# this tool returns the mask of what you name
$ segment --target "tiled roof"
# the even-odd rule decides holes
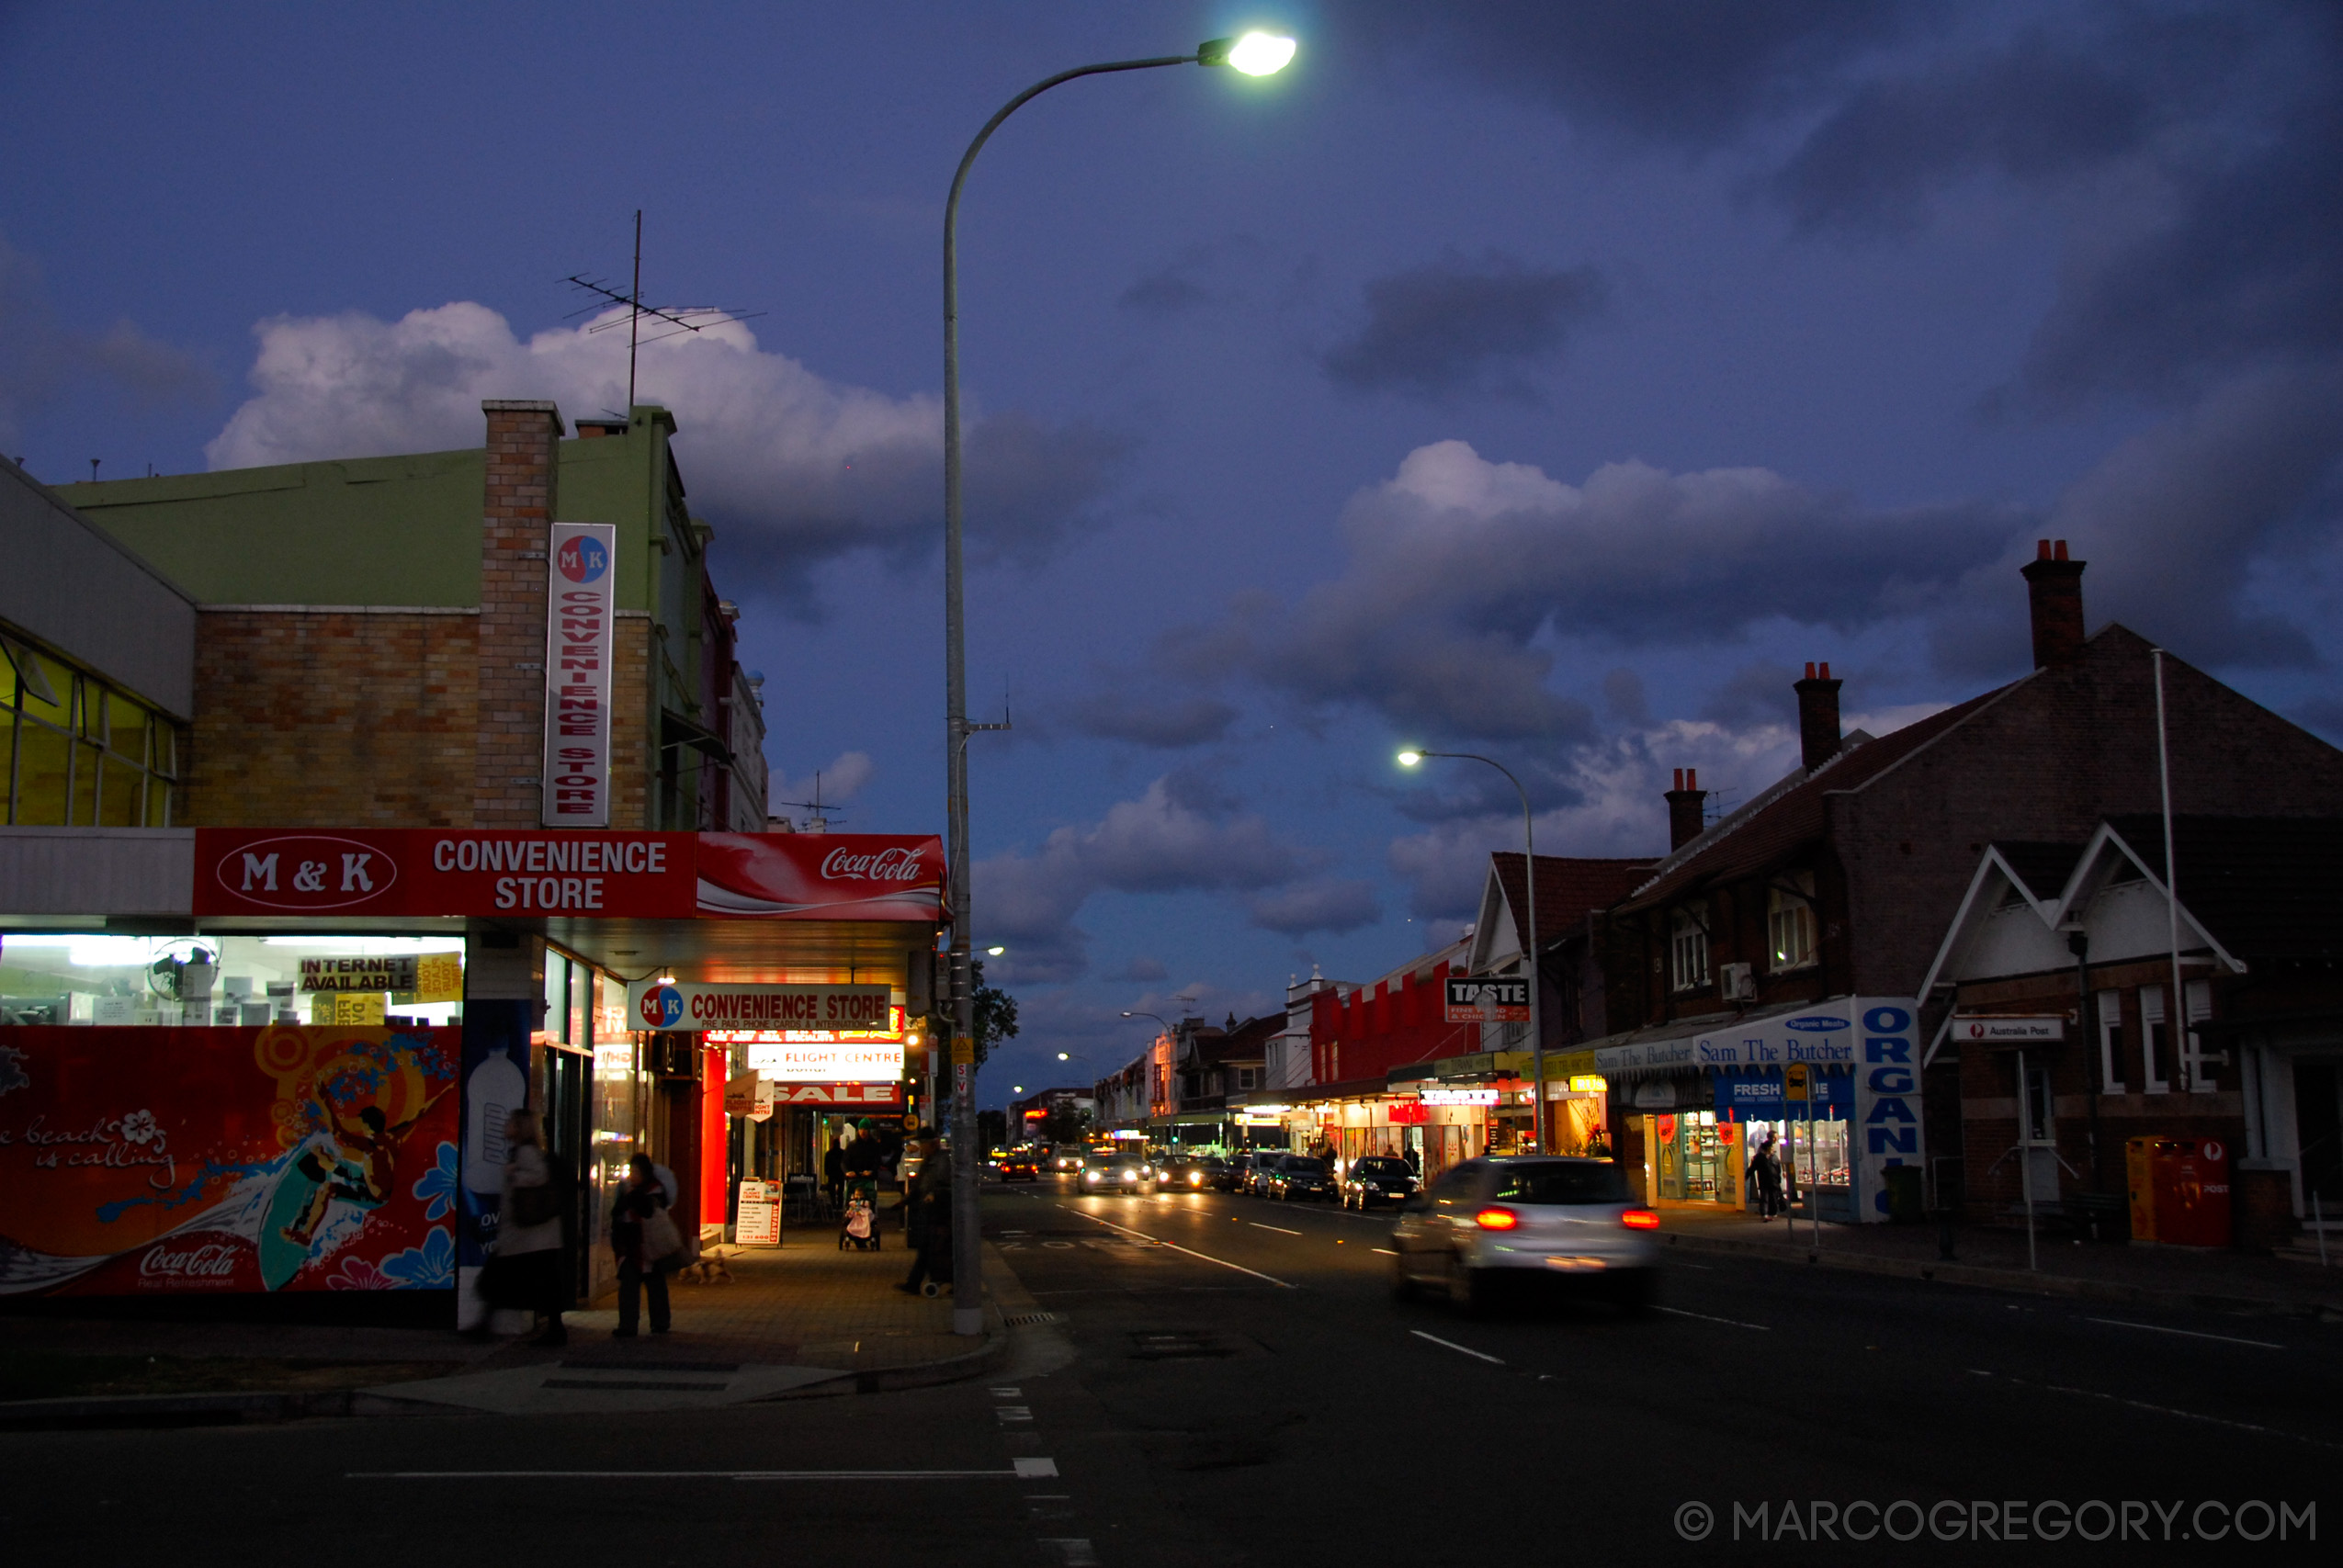
[[[1660,863],[1658,874],[1632,891],[1629,908],[1645,908],[1666,903],[1697,888],[1754,874],[1790,857],[1800,846],[1821,840],[1826,826],[1824,799],[1828,793],[1858,789],[1939,739],[2011,689],[2002,686],[1879,738],[1866,739],[1841,751],[1811,774],[1794,773],[1739,811],[1730,815]]]
[[[1536,914],[1541,943],[1547,944],[1579,925],[1590,912],[1609,908],[1625,897],[1649,874],[1656,863],[1652,858],[1602,859],[1540,855],[1536,856],[1537,895]],[[1522,855],[1498,852],[1491,858],[1508,908],[1518,924],[1525,906],[1522,897]],[[1525,933],[1516,932],[1518,945],[1527,947]]]

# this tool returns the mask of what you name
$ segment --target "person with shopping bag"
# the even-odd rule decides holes
[[[628,1177],[622,1182],[612,1210],[610,1237],[619,1270],[617,1337],[632,1337],[638,1335],[642,1296],[648,1295],[651,1333],[669,1332],[672,1315],[667,1277],[678,1267],[683,1248],[682,1235],[669,1212],[670,1197],[649,1156],[638,1155],[631,1160]]]
[[[506,1156],[493,1248],[479,1280],[480,1294],[491,1307],[528,1310],[540,1315],[544,1326],[531,1343],[542,1347],[560,1347],[568,1340],[562,1315],[570,1298],[566,1259],[574,1189],[560,1164],[549,1159],[542,1145],[540,1122],[536,1112],[522,1111],[511,1113],[506,1124]],[[479,1334],[488,1334],[484,1320]]]

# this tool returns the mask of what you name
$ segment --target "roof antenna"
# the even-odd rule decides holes
[[[637,397],[637,361],[640,345],[640,322],[644,316],[655,318],[675,330],[662,333],[648,341],[654,343],[684,332],[696,333],[708,326],[753,319],[767,312],[745,312],[719,307],[651,307],[641,301],[642,210],[636,209],[632,287],[624,294],[584,274],[571,275],[563,281],[600,299],[570,315],[573,317],[604,309],[607,302],[628,307],[625,321],[629,331],[628,418]],[[589,333],[601,332],[620,324],[615,318],[588,327]]]
[[[832,820],[843,819],[832,817],[822,800],[821,773],[818,771],[814,773],[815,784],[812,800],[800,802],[780,801],[773,804],[806,808],[815,814],[807,819],[801,830],[809,833],[824,833]]]

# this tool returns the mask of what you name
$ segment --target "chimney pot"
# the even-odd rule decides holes
[[[1674,769],[1674,787],[1664,795],[1669,810],[1671,852],[1699,837],[1703,830],[1703,808],[1705,793],[1696,786],[1696,769]]]
[[[2037,559],[2052,559],[2051,543],[2048,539],[2039,539],[2037,543]]]
[[[1830,677],[1827,661],[1817,673],[1817,666],[1809,662],[1805,678],[1794,683],[1798,702],[1803,765],[1810,774],[1838,754],[1841,745],[1839,691],[1843,682]]]
[[[2068,558],[2067,541],[2041,541],[2037,558],[2021,569],[2028,584],[2034,665],[2037,669],[2067,664],[2078,658],[2086,635],[2080,578],[2088,563]]]

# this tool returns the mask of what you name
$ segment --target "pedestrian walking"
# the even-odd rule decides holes
[[[934,1139],[922,1142],[922,1160],[911,1201],[910,1226],[915,1256],[910,1274],[897,1288],[907,1292],[934,1294],[939,1287],[953,1283],[953,1226],[951,1169]]]
[[[574,1187],[542,1148],[540,1119],[533,1111],[513,1111],[506,1122],[507,1152],[493,1251],[479,1280],[481,1293],[492,1307],[528,1310],[539,1315],[540,1324],[532,1344],[555,1348],[568,1342],[562,1314],[569,1303],[569,1230]]]
[[[1783,1171],[1776,1151],[1776,1134],[1769,1130],[1750,1160],[1749,1180],[1754,1187],[1759,1205],[1760,1223],[1767,1222],[1783,1211]]]
[[[681,1236],[670,1213],[669,1195],[649,1156],[635,1156],[612,1207],[610,1237],[619,1273],[617,1338],[638,1335],[642,1296],[648,1295],[651,1333],[663,1334],[671,1328],[668,1279],[682,1251]]]
[[[833,1141],[823,1156],[822,1173],[830,1207],[835,1209],[842,1203],[844,1164],[844,1138]]]

